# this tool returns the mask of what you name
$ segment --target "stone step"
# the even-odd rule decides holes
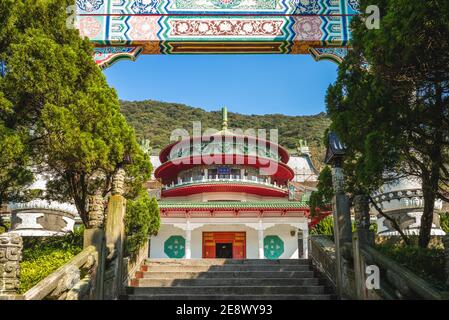
[[[314,271],[282,271],[278,272],[264,271],[219,271],[197,272],[185,272],[177,271],[169,272],[165,271],[157,272],[147,272],[137,271],[135,278],[149,278],[158,279],[162,278],[167,279],[189,279],[222,278],[246,278],[250,279],[257,278],[267,279],[272,278],[314,278]]]
[[[325,294],[325,286],[211,286],[205,287],[194,286],[190,287],[127,287],[127,294],[136,295],[166,295],[170,294],[175,295],[187,295],[191,294],[198,295],[261,295],[286,294]]]
[[[300,279],[280,278],[257,279],[239,278],[220,278],[212,279],[214,278],[206,279],[161,279],[144,278],[140,279],[132,279],[132,285],[136,287],[177,287],[208,286],[261,286],[259,285],[274,286],[276,285],[281,286],[312,286],[322,284],[318,278],[304,278]]]
[[[306,265],[170,265],[145,265],[141,267],[141,271],[146,272],[200,272],[223,271],[268,271],[272,272],[295,271],[311,271],[312,266]]]
[[[275,260],[261,259],[246,259],[242,260],[234,259],[148,259],[143,262],[147,265],[155,266],[156,265],[183,265],[181,266],[190,265],[254,265],[311,265],[311,261],[308,259],[279,259]]]
[[[249,300],[330,300],[335,298],[332,295],[326,294],[303,294],[305,295],[297,294],[290,294],[268,295],[197,295],[193,294],[183,295],[173,295],[167,294],[165,295],[129,295],[122,297],[123,299],[134,300],[223,300],[221,301],[234,300],[242,301]]]

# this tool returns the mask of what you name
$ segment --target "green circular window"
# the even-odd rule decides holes
[[[284,250],[284,242],[277,236],[266,236],[264,239],[264,252],[265,258],[270,259],[277,259],[283,254]]]
[[[170,258],[183,258],[185,255],[185,241],[184,237],[180,236],[172,236],[166,240],[164,244],[164,251],[166,255]]]

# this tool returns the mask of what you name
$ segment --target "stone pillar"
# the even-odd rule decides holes
[[[302,229],[303,248],[303,252],[302,257],[304,259],[308,259],[308,248],[309,232],[308,228],[303,228],[305,229]]]
[[[334,193],[334,197],[332,203],[333,208],[334,228],[336,227],[337,229],[335,233],[341,243],[347,242],[351,242],[352,238],[352,229],[350,211],[350,205],[349,200],[345,193],[344,188],[344,177],[343,168],[336,166],[332,168],[332,178]]]
[[[443,237],[443,241],[445,250],[445,263],[446,281],[446,285],[449,286],[449,235],[447,235]]]
[[[337,165],[332,168],[332,178],[334,194],[332,202],[334,227],[334,238],[336,254],[337,270],[337,275],[336,284],[338,296],[341,298],[343,294],[343,258],[343,248],[345,243],[351,243],[352,239],[352,235],[350,213],[350,207],[349,200],[344,191],[344,180],[343,169]]]
[[[113,177],[112,186],[112,196],[109,198],[107,216],[105,226],[105,239],[107,255],[106,260],[106,266],[104,286],[104,299],[109,300],[114,300],[118,298],[123,288],[122,277],[122,270],[124,251],[124,239],[125,235],[124,230],[124,220],[126,208],[126,201],[123,196],[125,183],[125,173],[124,169],[120,168]]]
[[[103,300],[103,292],[105,261],[105,233],[103,229],[105,217],[104,212],[104,200],[101,194],[97,193],[89,198],[88,223],[88,228],[85,228],[83,246],[86,248],[93,245],[96,249],[98,254],[98,264],[95,271],[92,275],[95,279],[94,281],[95,285],[91,293],[90,298],[94,300]]]
[[[258,255],[259,259],[265,259],[264,252],[264,232],[263,228],[259,227],[258,234]]]
[[[361,246],[366,244],[370,244],[370,234],[369,236],[370,220],[369,207],[368,198],[364,195],[356,195],[354,198],[354,210],[355,216],[354,214],[357,230],[358,236],[358,240]]]
[[[191,222],[187,221],[186,235],[185,250],[185,258],[187,259],[191,259],[191,235],[192,231],[191,228],[190,223]]]
[[[16,296],[20,285],[20,262],[22,258],[22,239],[19,235],[11,233],[5,233],[0,235],[0,298],[7,296]]]
[[[259,259],[265,259],[265,254],[263,246],[263,241],[264,233],[262,220],[259,220],[259,226],[257,229],[257,235],[259,246]]]

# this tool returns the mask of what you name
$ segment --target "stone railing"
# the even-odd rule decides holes
[[[125,174],[123,169],[119,169],[113,178],[111,195],[108,200],[107,215],[104,214],[104,198],[99,194],[92,196],[89,202],[89,210],[87,228],[84,232],[84,247],[83,251],[22,295],[17,294],[20,284],[20,266],[22,247],[22,239],[18,234],[10,233],[0,235],[0,300],[40,300],[44,299],[75,300],[87,299],[92,300],[113,300],[118,299],[123,289],[124,239],[124,220],[126,208],[126,201],[123,195]]]
[[[98,265],[98,252],[94,246],[89,246],[67,263],[42,280],[36,285],[23,294],[23,299],[28,300],[42,300],[47,299],[70,300],[88,300],[94,297],[93,291],[95,287],[96,268]]]
[[[449,299],[449,292],[441,291],[435,288],[427,281],[423,279],[408,269],[401,266],[393,260],[382,254],[373,247],[365,245],[360,248],[361,257],[365,266],[369,266],[370,265],[378,267],[380,272],[380,288],[379,293],[382,298],[387,299],[414,299],[437,300],[445,300]]]
[[[335,247],[331,237],[325,236],[311,236],[309,239],[310,257],[315,267],[324,275],[331,286],[335,288],[337,283],[335,281],[336,277],[336,266]]]
[[[393,300],[410,299],[433,300],[449,300],[449,292],[442,291],[435,288],[427,281],[423,279],[408,269],[403,267],[393,260],[387,257],[371,246],[366,244],[359,247],[356,244],[350,255],[349,259],[344,259],[344,264],[346,267],[342,270],[344,287],[342,291],[343,298],[374,300],[378,299]],[[332,285],[336,286],[336,265],[335,246],[331,238],[326,236],[312,236],[310,239],[310,253],[313,263]],[[367,276],[366,267],[378,267],[379,273],[380,289],[368,289],[366,285]],[[446,285],[449,285],[449,237],[445,237],[445,244],[446,270],[447,280]],[[358,244],[357,236],[355,232],[353,239],[354,243]],[[361,265],[361,269],[356,267]]]
[[[122,285],[122,289],[133,284],[131,282],[136,272],[139,271],[140,267],[144,260],[148,258],[149,254],[149,240],[139,250],[134,256],[124,258],[123,263],[124,268],[123,273]]]

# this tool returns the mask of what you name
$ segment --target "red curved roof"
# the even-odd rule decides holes
[[[222,184],[218,183],[209,184],[205,183],[203,184],[193,184],[162,191],[162,197],[171,197],[186,196],[194,194],[209,192],[224,192],[222,193],[231,192],[247,193],[254,194],[263,196],[278,197],[284,197],[289,193],[286,191],[261,185],[252,185],[238,184],[226,183]]]
[[[247,165],[261,169],[268,169],[270,166],[277,165],[277,172],[272,176],[274,180],[282,181],[284,182],[291,181],[294,177],[294,172],[290,167],[283,163],[266,158],[262,158],[253,156],[242,156],[243,163],[239,162],[237,164],[237,155],[232,155],[232,163],[227,162],[229,156],[223,154],[221,157],[221,163],[224,165],[238,164],[239,165]],[[199,165],[211,165],[211,163],[205,162],[205,159],[201,156],[196,156],[194,157],[188,157],[181,159],[176,159],[176,164],[170,161],[164,163],[156,169],[155,176],[157,179],[161,179],[164,184],[168,184],[171,180],[176,179],[180,171],[186,170]]]
[[[286,164],[290,160],[290,156],[287,150],[281,146],[264,139],[257,138],[257,137],[237,135],[233,134],[227,134],[221,136],[232,136],[236,138],[245,139],[250,139],[254,140],[258,143],[260,142],[265,143],[271,147],[269,149],[277,147],[279,156],[282,162]],[[201,141],[204,137],[200,137],[196,136],[197,137],[191,137],[187,139],[181,140],[170,144],[161,151],[159,157],[161,163],[168,162],[168,157],[172,149],[176,144],[180,143],[184,143],[188,140],[192,143],[199,140]]]

